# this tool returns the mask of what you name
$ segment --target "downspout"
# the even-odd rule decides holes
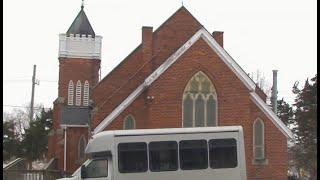
[[[67,152],[66,154],[67,150],[67,128],[65,125],[64,130],[64,174],[66,178],[66,156]]]

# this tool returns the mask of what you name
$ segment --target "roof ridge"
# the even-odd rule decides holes
[[[183,6],[181,7],[177,10],[168,18],[152,33],[156,34],[161,28],[162,26],[163,28],[164,24],[165,24],[171,20],[180,10],[184,10],[190,15],[191,15],[192,18],[196,20],[196,21],[199,25],[203,26],[198,19],[193,16],[193,14],[185,7]]]

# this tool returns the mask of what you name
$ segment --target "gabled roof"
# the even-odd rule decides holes
[[[81,34],[90,35],[93,37],[95,36],[94,30],[93,29],[84,11],[84,9],[82,5],[80,11],[69,28],[66,34],[69,36],[71,34],[78,34],[83,35]]]
[[[135,89],[145,80],[152,71],[158,67],[173,53],[201,28],[204,27],[192,15],[185,7],[181,7],[159,27],[153,32],[153,57],[147,62],[142,62],[142,48],[141,44],[131,53],[117,66],[94,87],[91,94],[97,108],[97,116],[94,116],[94,123],[100,122],[102,118],[103,118],[109,114]],[[148,74],[144,73],[147,66],[155,68]]]
[[[250,93],[251,97],[257,105],[276,126],[285,136],[289,138],[293,138],[292,132],[284,125],[282,121],[278,119],[276,115],[270,110],[260,97],[256,94],[255,89],[256,85],[237,63],[233,59],[215,40],[210,33],[203,28],[198,31],[183,45],[168,58],[164,62],[161,66],[160,66],[151,74],[146,78],[142,84],[141,84],[104,119],[94,130],[95,134],[102,131],[122,112],[148,87],[155,81],[173,64],[178,60],[180,56],[186,52],[193,44],[201,38],[215,51],[220,58],[235,74],[244,84],[248,89]]]

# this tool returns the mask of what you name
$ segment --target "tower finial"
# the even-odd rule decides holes
[[[82,0],[81,9],[85,8],[84,7],[84,0]]]
[[[180,1],[182,2],[182,6],[184,6],[183,1],[184,0]]]

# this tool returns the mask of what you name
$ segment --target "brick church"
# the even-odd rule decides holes
[[[183,5],[157,29],[147,26],[142,26],[141,43],[105,77],[100,78],[101,50],[102,37],[95,33],[88,19],[82,6],[80,11],[66,33],[59,34],[59,69],[58,96],[54,103],[54,128],[49,135],[49,143],[48,157],[57,160],[59,170],[71,173],[77,169],[86,159],[84,152],[85,147],[92,134],[107,130],[192,127],[242,125],[244,131],[246,162],[248,179],[287,179],[288,158],[287,149],[287,140],[292,138],[292,134],[266,103],[266,95],[250,78],[247,74],[226,51],[223,47],[223,32],[217,31],[210,33]]]

